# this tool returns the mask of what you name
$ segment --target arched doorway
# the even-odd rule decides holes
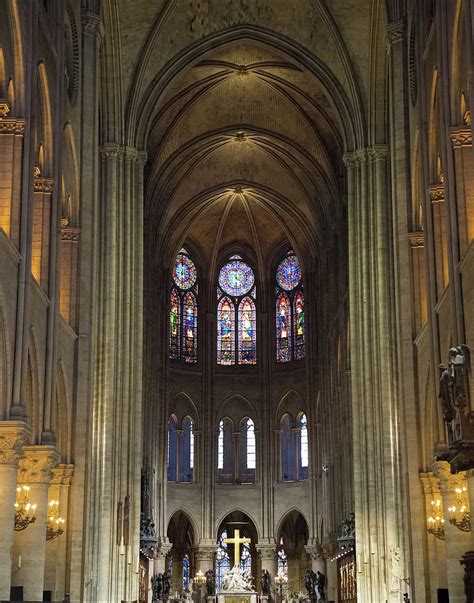
[[[280,524],[277,535],[278,551],[278,572],[287,574],[288,580],[287,587],[289,593],[305,592],[304,577],[309,565],[305,545],[307,544],[309,534],[307,522],[301,513],[296,510],[293,510],[285,516]]]
[[[244,543],[240,545],[240,565],[242,569],[250,571],[254,579],[255,588],[258,588],[260,570],[257,553],[256,545],[258,541],[258,535],[256,527],[252,520],[244,512],[238,511],[234,511],[225,517],[220,524],[217,533],[217,538],[218,548],[216,554],[215,565],[216,585],[217,593],[221,588],[223,579],[225,575],[234,565],[235,544],[231,543],[226,543],[226,539],[233,538],[237,529],[241,538],[250,539],[250,543]]]
[[[171,594],[177,592],[181,594],[184,588],[186,588],[190,578],[194,575],[194,564],[193,547],[195,543],[195,533],[191,521],[188,516],[184,511],[179,510],[174,513],[169,522],[167,533],[168,539],[172,543],[172,547],[167,557],[166,565],[166,569],[171,571],[172,580],[171,587]]]

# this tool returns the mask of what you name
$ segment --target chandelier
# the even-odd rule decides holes
[[[51,500],[48,504],[48,516],[46,530],[46,540],[52,540],[64,533],[64,528],[65,520],[59,516],[59,501]]]
[[[29,503],[29,485],[18,486],[16,490],[16,501],[14,505],[15,509],[15,520],[14,527],[15,531],[21,531],[25,529],[36,520],[36,511],[37,505]]]
[[[437,538],[441,540],[445,540],[446,536],[445,535],[444,525],[445,521],[442,515],[441,504],[441,499],[431,500],[432,510],[432,514],[427,519],[428,523],[428,527],[427,529],[429,533],[434,535]]]
[[[456,495],[456,504],[448,508],[450,515],[449,522],[461,531],[470,532],[471,528],[470,513],[467,505],[466,496],[467,488],[465,487],[455,489]]]

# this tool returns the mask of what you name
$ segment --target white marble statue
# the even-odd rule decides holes
[[[223,578],[222,592],[253,592],[254,589],[251,576],[248,570],[244,571],[237,565],[234,566]]]

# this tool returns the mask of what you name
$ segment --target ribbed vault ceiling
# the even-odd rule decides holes
[[[209,53],[175,78],[162,96],[150,124],[148,140],[147,206],[148,220],[154,231],[160,232],[158,254],[175,250],[187,240],[195,244],[211,267],[221,250],[238,244],[251,247],[262,266],[277,245],[286,239],[304,256],[315,254],[322,241],[322,234],[340,198],[339,181],[342,154],[341,127],[338,116],[318,81],[301,65],[274,50],[251,42],[242,41]]]

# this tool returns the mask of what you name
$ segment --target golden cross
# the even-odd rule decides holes
[[[234,538],[227,538],[223,541],[227,544],[234,544],[234,565],[240,565],[240,545],[251,542],[251,538],[240,538],[240,529],[234,529]]]

